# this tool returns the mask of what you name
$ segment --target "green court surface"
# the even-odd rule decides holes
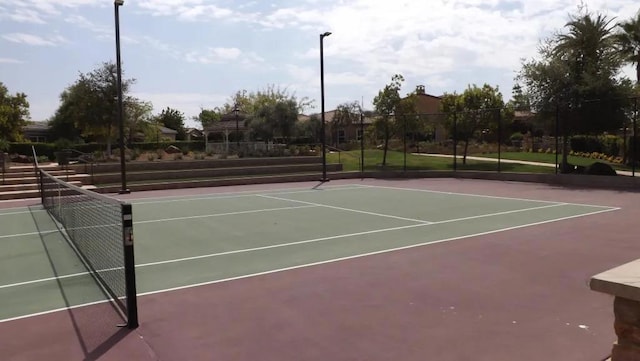
[[[612,207],[484,196],[387,187],[354,185],[231,193],[133,200],[137,288],[142,295],[340,260],[491,233],[616,210]],[[47,213],[39,206],[0,210],[0,322],[85,304],[104,302],[105,297]]]

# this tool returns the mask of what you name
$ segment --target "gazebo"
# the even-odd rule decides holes
[[[247,115],[236,108],[229,113],[222,115],[221,120],[206,127],[203,130],[207,151],[209,147],[209,138],[222,139],[225,152],[228,153],[230,145],[230,143],[233,148],[234,144],[236,149],[240,147],[240,143],[247,141],[249,128],[245,126],[245,122]]]

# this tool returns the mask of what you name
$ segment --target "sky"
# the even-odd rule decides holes
[[[428,94],[460,93],[470,84],[498,86],[506,101],[510,99],[515,76],[521,68],[522,60],[536,57],[540,40],[559,32],[581,5],[621,21],[632,18],[640,8],[637,0],[284,0],[258,1],[215,0],[127,0],[119,9],[123,77],[136,79],[129,95],[152,103],[156,114],[168,106],[183,112],[187,119],[185,126],[200,126],[192,119],[202,108],[209,109],[231,102],[232,95],[241,90],[253,92],[275,85],[300,99],[306,97],[313,101],[313,107],[304,111],[308,114],[320,112],[320,34],[328,31],[333,34],[323,39],[325,111],[345,102],[362,101],[365,109],[372,109],[373,98],[397,73],[404,76],[403,94],[410,93],[418,85],[424,85]],[[116,58],[114,5],[112,0],[1,0],[0,5],[0,80],[12,93],[23,92],[28,96],[32,121],[48,120],[57,109],[61,92],[76,81],[79,73],[87,73]],[[623,73],[634,80],[629,66]]]

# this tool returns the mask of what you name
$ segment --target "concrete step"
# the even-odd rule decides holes
[[[0,179],[0,185],[13,185],[28,184],[37,183],[38,179],[34,176],[29,177],[15,177]],[[91,176],[86,174],[70,174],[66,175],[62,174],[57,176],[57,178],[67,182],[77,181],[85,183],[90,183]]]
[[[40,198],[40,193],[38,189],[33,190],[29,190],[11,191],[0,191],[0,201],[9,200],[23,199],[36,198]]]
[[[0,192],[10,191],[31,190],[35,190],[39,189],[39,185],[36,183],[27,183],[29,184],[24,184],[4,185],[0,185]],[[80,181],[69,181],[68,183],[78,186],[82,186],[82,182]]]
[[[29,185],[23,188],[17,189],[4,189],[0,185],[0,201],[5,200],[25,199],[32,198],[40,198],[40,193],[37,185]],[[97,188],[92,185],[82,185],[81,182],[70,182],[70,183],[85,189],[90,190],[94,190]]]

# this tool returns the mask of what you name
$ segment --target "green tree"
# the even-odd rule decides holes
[[[117,108],[117,68],[114,62],[104,62],[101,66],[86,74],[80,72],[78,80],[62,92],[60,96],[60,104],[54,115],[49,121],[54,138],[64,138],[76,141],[81,137],[85,139],[103,141],[107,144],[107,152],[111,153],[111,143],[118,136]],[[135,79],[122,79],[122,93],[126,96]]]
[[[563,136],[563,169],[566,169],[569,136],[576,133],[597,134],[619,128],[624,123],[624,110],[628,105],[630,86],[630,80],[618,77],[622,62],[616,48],[616,39],[613,29],[612,20],[602,15],[594,15],[582,12],[577,15],[572,15],[565,26],[566,31],[546,40],[540,50],[541,59],[525,62],[518,78],[523,81],[531,98],[533,110],[543,117],[555,119],[557,113],[562,124],[561,129]]]
[[[512,89],[512,100],[509,102],[515,111],[531,111],[531,100],[528,94],[524,92],[524,91],[520,85],[516,83]]]
[[[619,48],[619,50],[624,62],[635,66],[636,74],[636,84],[640,84],[640,10],[636,15],[636,17],[624,22],[618,24],[620,32],[616,34],[616,38]]]
[[[245,122],[250,129],[252,139],[271,140],[277,137],[289,141],[295,131],[298,115],[311,106],[312,102],[306,97],[298,99],[295,93],[290,94],[287,89],[282,89],[271,85],[262,90],[254,92],[248,92],[244,90],[236,92],[229,102],[223,105],[222,109],[224,113],[228,113],[232,111],[236,105],[241,111],[247,115]]]
[[[212,125],[217,122],[219,122],[223,113],[220,108],[217,107],[213,109],[207,109],[201,108],[199,115],[193,118],[193,119],[201,124],[203,130],[204,129]]]
[[[152,125],[152,115],[153,107],[152,103],[140,100],[134,97],[127,97],[124,102],[125,130],[128,135],[127,140],[129,144],[139,137],[139,134],[143,134],[146,142],[148,140],[147,135]]]
[[[295,128],[295,135],[298,139],[306,142],[315,143],[320,143],[321,125],[321,120],[319,115],[315,114],[310,116],[308,120],[300,121],[297,122]]]
[[[339,146],[338,141],[338,131],[358,122],[360,118],[360,104],[355,101],[353,102],[349,102],[343,103],[337,106],[334,116],[330,123],[330,129],[332,136],[333,142],[335,146]]]
[[[184,125],[185,117],[183,113],[175,109],[168,107],[163,109],[160,114],[156,115],[155,120],[157,122],[163,126],[174,130],[178,132],[176,136],[176,140],[186,140],[186,131]]]
[[[373,100],[375,111],[378,115],[374,125],[383,139],[383,158],[382,165],[386,167],[386,161],[388,149],[389,141],[396,131],[395,115],[401,101],[400,90],[404,79],[402,75],[397,74],[392,77],[391,83],[387,84],[383,89],[379,91],[377,96]]]
[[[448,119],[451,131],[460,141],[464,142],[463,161],[465,165],[470,139],[478,135],[480,131],[486,129],[493,130],[497,129],[499,118],[504,107],[504,103],[502,95],[497,86],[494,88],[486,83],[481,88],[475,85],[469,87],[461,94],[444,94],[441,105],[444,112],[449,114]]]
[[[0,81],[0,139],[4,139],[6,141],[20,141],[23,139],[22,128],[26,125],[29,118],[29,104],[27,100],[27,96],[23,93],[17,93],[14,95],[9,94],[8,88]]]

